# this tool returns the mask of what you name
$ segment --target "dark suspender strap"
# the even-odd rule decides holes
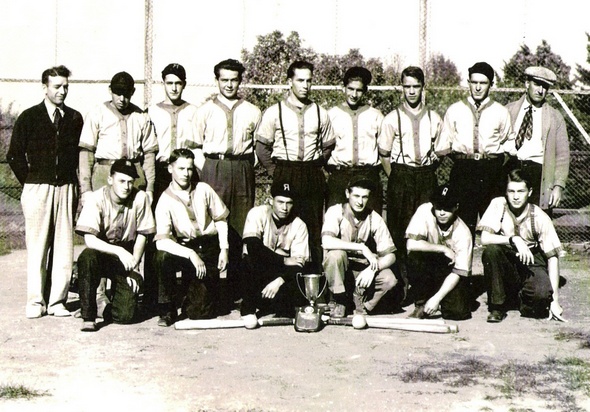
[[[539,239],[538,238],[539,235],[536,227],[535,214],[535,210],[536,206],[532,204],[531,205],[531,228],[533,237],[536,243],[538,244]]]
[[[320,158],[321,160],[323,156],[322,153],[322,143],[320,135],[321,120],[320,117],[320,109],[319,105],[316,103],[317,113],[318,122],[317,125],[317,132],[316,147],[316,151],[318,151]]]
[[[399,158],[401,154],[403,164],[405,164],[405,159],[403,151],[403,141],[402,137],[401,120],[401,115],[398,107],[396,107],[396,111],[398,120],[398,132],[400,140],[400,154],[397,159],[396,158],[396,163]]]
[[[282,108],[280,100],[278,103],[279,115],[279,120],[282,137],[283,142],[285,149],[286,160],[289,161],[289,158],[287,144],[284,129],[282,117]]]

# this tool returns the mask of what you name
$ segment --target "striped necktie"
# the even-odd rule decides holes
[[[532,105],[527,108],[521,125],[517,135],[515,143],[517,151],[521,147],[525,139],[530,140],[532,136],[533,127],[532,110]]]

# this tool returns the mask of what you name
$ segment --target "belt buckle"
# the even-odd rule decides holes
[[[219,154],[218,156],[219,160],[224,160],[225,158],[225,154]]]
[[[479,160],[483,158],[482,154],[478,153],[474,153],[474,160]]]

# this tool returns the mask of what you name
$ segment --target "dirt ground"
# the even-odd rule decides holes
[[[0,331],[0,385],[23,385],[44,395],[27,399],[0,399],[0,411],[235,411],[503,411],[590,410],[590,348],[582,346],[576,334],[590,333],[589,258],[586,253],[570,253],[562,262],[562,274],[568,281],[561,291],[561,300],[568,323],[520,318],[517,312],[509,312],[508,318],[500,324],[488,324],[485,293],[478,297],[479,306],[471,320],[460,322],[458,334],[432,334],[374,329],[358,330],[341,326],[328,326],[318,333],[296,333],[291,326],[260,328],[252,331],[243,329],[187,331],[158,327],[156,317],[135,325],[109,325],[95,333],[80,333],[81,319],[45,317],[31,321],[24,316],[26,251],[15,251],[0,258],[2,273]],[[582,365],[575,373],[581,385],[570,385],[574,371],[558,374],[558,366],[566,363]],[[474,380],[455,367],[462,365],[479,367]],[[480,253],[476,253],[474,275],[481,276]],[[519,373],[529,371],[525,385],[518,385]],[[407,317],[411,307],[394,317]]]

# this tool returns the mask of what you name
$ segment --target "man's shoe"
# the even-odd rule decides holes
[[[408,317],[408,318],[419,319],[423,319],[425,318],[424,305],[416,305],[413,311]]]
[[[342,318],[346,316],[346,306],[344,305],[335,303],[333,309],[331,309],[330,313],[330,317],[337,318]]]
[[[80,330],[83,332],[95,332],[99,329],[98,328],[95,322],[91,321],[83,321],[83,324]]]
[[[39,305],[31,305],[26,307],[26,317],[30,319],[40,318],[41,317],[45,314],[45,310],[43,306]]]
[[[57,317],[67,317],[71,316],[71,314],[62,303],[53,307],[48,308],[48,314]]]
[[[487,322],[490,323],[499,323],[503,321],[506,317],[506,313],[504,311],[494,310],[492,311],[491,311],[487,318]]]
[[[176,319],[176,318],[172,313],[160,316],[158,322],[158,326],[164,327],[168,327],[174,324]]]

